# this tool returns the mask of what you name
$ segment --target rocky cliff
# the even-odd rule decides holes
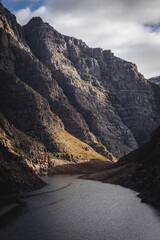
[[[43,173],[47,171],[49,159],[50,159],[45,146],[36,140],[28,136],[22,132],[18,130],[11,125],[1,113],[0,115],[0,194],[17,192],[24,190],[32,190],[39,187],[44,186],[44,184],[35,174]]]
[[[32,190],[39,187],[44,186],[44,183],[36,176],[39,175],[49,174],[63,172],[63,169],[67,169],[67,173],[86,173],[86,168],[88,172],[94,172],[98,169],[102,170],[105,167],[109,164],[111,164],[111,161],[107,161],[106,158],[97,153],[90,147],[86,144],[64,132],[60,132],[54,133],[54,141],[55,139],[55,135],[58,133],[56,141],[58,144],[60,140],[63,147],[59,148],[60,152],[49,152],[47,147],[41,142],[38,139],[19,130],[9,123],[5,117],[0,113],[0,194],[16,192],[27,190]],[[74,147],[71,154],[71,149],[70,145]],[[97,159],[97,162],[91,161],[93,159]],[[68,146],[64,141],[68,141]],[[66,147],[65,151],[61,149]],[[64,142],[61,139],[63,136]],[[87,167],[88,165],[92,168]]]
[[[149,78],[148,80],[153,83],[160,85],[160,76],[156,76],[158,77]]]
[[[48,24],[38,17],[31,19],[27,25],[22,28],[16,21],[16,17],[0,4],[0,111],[1,115],[0,120],[0,145],[2,173],[4,168],[11,169],[10,179],[15,179],[15,186],[19,183],[17,189],[21,190],[29,186],[28,177],[33,175],[33,182],[41,184],[35,174],[62,172],[63,164],[68,172],[86,172],[91,168],[93,172],[111,164],[115,159],[112,155],[120,157],[134,149],[148,140],[153,129],[159,125],[160,119],[160,88],[146,80],[138,71],[136,65],[115,57],[111,51],[98,48],[89,48],[83,41],[60,34]],[[22,185],[21,170],[26,174],[26,181]],[[0,180],[2,187],[7,180],[5,173]]]
[[[20,168],[26,173],[26,180],[24,185],[29,185],[26,168],[25,171],[21,163],[25,163],[24,165],[31,169],[30,176],[33,174],[33,183],[36,178],[33,173],[38,174],[53,172],[55,163],[54,159],[62,159],[74,163],[93,159],[106,160],[113,160],[112,156],[96,137],[90,131],[83,118],[80,114],[76,112],[53,77],[49,69],[34,56],[24,38],[21,26],[17,24],[15,16],[12,14],[0,4],[0,82],[1,86],[0,91],[0,111],[3,117],[0,118],[0,123],[2,127],[0,136],[1,144],[0,151],[3,156],[3,161],[1,166],[2,171],[5,166],[11,169],[11,179],[16,179],[17,172],[17,179],[14,187],[20,190],[24,188],[22,179],[23,173],[20,177]],[[62,114],[72,123],[73,127],[77,126],[77,132],[84,136],[84,140],[89,143],[101,153],[106,156],[105,157],[93,150],[92,147],[81,141],[66,131],[63,121],[58,117],[54,108],[60,109]],[[6,186],[5,182],[9,178],[3,174],[0,181],[2,186]],[[7,129],[13,129],[10,131]],[[12,177],[12,172],[14,176]]]
[[[130,188],[141,193],[138,195],[142,200],[142,201],[153,205],[160,208],[160,128],[157,128],[153,133],[150,141],[142,146],[138,149],[121,158],[118,162],[97,173],[86,176],[87,179],[98,180],[108,183],[119,184],[125,187]]]
[[[63,124],[57,116],[57,112],[59,113],[59,117],[63,116],[63,120],[65,125],[70,124],[70,126],[73,130],[72,135],[79,138],[91,146],[96,150],[104,155],[108,157],[108,152],[98,139],[91,133],[88,126],[81,115],[79,114],[69,102],[62,90],[58,85],[56,81],[52,76],[50,70],[39,61],[32,53],[30,49],[27,45],[23,36],[23,33],[21,28],[16,22],[14,15],[12,15],[5,9],[1,6],[1,14],[3,17],[1,25],[2,36],[1,38],[2,42],[1,47],[2,51],[1,58],[2,68],[9,72],[13,73],[24,83],[37,93],[47,100],[47,103],[55,119],[54,124],[57,129],[59,122],[62,127]],[[16,121],[12,123],[16,124]],[[74,134],[75,131],[78,134]],[[67,127],[65,126],[65,127],[67,131]]]
[[[23,27],[25,37],[32,51],[41,62],[50,69],[52,75],[78,113],[80,113],[92,132],[96,135],[109,151],[110,151],[117,157],[122,156],[142,144],[148,140],[153,129],[157,127],[160,121],[160,115],[159,94],[156,93],[155,87],[142,76],[138,71],[136,65],[118,58],[109,50],[103,50],[99,48],[94,49],[87,46],[83,41],[70,37],[65,36],[59,33],[48,24],[43,22],[39,17],[30,20],[28,24]],[[59,110],[54,108],[54,110],[64,123],[67,130],[72,134],[81,138],[75,130],[72,123],[66,120]]]

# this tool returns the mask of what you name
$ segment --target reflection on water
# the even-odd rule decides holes
[[[45,177],[44,180],[49,183],[45,188],[23,195],[23,201],[27,203],[26,207],[22,209],[20,213],[11,223],[0,229],[0,239],[9,240],[93,240],[160,240],[160,221],[159,212],[148,205],[140,203],[140,199],[136,197],[136,193],[128,189],[123,188],[119,186],[111,185],[93,181],[79,180],[72,176],[54,176],[52,177]]]
[[[72,182],[70,183],[69,183],[66,185],[57,189],[48,191],[41,192],[41,191],[37,193],[28,194],[24,195],[24,194],[20,197],[22,198],[28,198],[37,196],[44,195],[49,193],[53,193],[59,191],[60,191],[70,186],[71,184],[72,186]]]

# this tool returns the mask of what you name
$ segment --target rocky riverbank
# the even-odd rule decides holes
[[[142,202],[145,202],[155,206],[155,207],[160,208],[160,127],[153,132],[151,140],[147,143],[138,149],[132,152],[119,160],[117,163],[113,164],[102,171],[84,176],[82,178],[102,181],[108,183],[117,184],[121,185],[125,187],[130,188],[140,193],[138,195],[142,200]]]

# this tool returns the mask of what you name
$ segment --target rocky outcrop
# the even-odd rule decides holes
[[[0,180],[1,187],[8,181],[8,191],[14,184],[13,191],[22,190],[34,185],[38,186],[43,183],[34,174],[63,173],[86,173],[90,168],[92,173],[107,167],[111,175],[118,170],[119,174],[123,177],[122,168],[128,174],[136,168],[137,172],[140,166],[138,162],[128,163],[123,160],[111,166],[115,159],[110,152],[116,157],[120,157],[134,149],[148,140],[153,129],[159,125],[160,119],[160,87],[146,80],[138,71],[136,65],[115,57],[111,51],[98,48],[89,48],[83,41],[60,34],[48,24],[43,22],[40,18],[34,18],[23,28],[17,24],[15,16],[0,4],[0,113],[0,153],[1,159],[0,172],[4,173]],[[143,166],[147,174],[147,167]],[[23,173],[25,178],[23,185]]]
[[[97,153],[90,147],[79,140],[73,139],[78,142],[72,142],[69,138],[69,134],[64,135],[64,132],[58,134],[63,134],[64,142],[66,136],[75,149],[70,153],[60,152],[61,153],[49,152],[46,146],[40,142],[37,138],[32,137],[19,130],[9,123],[5,117],[0,113],[0,195],[6,193],[18,192],[26,190],[32,190],[40,187],[45,185],[37,176],[41,175],[63,173],[79,173],[94,172],[98,169],[102,170],[106,166],[110,165],[113,161],[107,161],[104,157]],[[70,147],[66,145],[67,150],[69,151]],[[61,135],[57,137],[61,138]]]
[[[125,187],[130,188],[141,193],[138,195],[142,200],[142,201],[153,205],[160,208],[160,128],[157,128],[153,133],[151,140],[147,143],[138,149],[130,153],[124,157],[120,159],[117,163],[113,164],[102,171],[86,176],[87,179],[98,180],[108,183],[119,184]]]
[[[48,164],[50,157],[45,146],[34,139],[28,136],[22,132],[18,130],[11,125],[1,113],[0,116],[0,194],[17,192],[27,190],[32,190],[46,185],[35,175],[39,174],[43,174],[48,172]]]
[[[0,127],[0,153],[3,157],[1,159],[0,171],[3,172],[0,182],[1,186],[7,186],[6,191],[10,190],[13,180],[13,191],[19,191],[29,188],[26,186],[37,186],[36,182],[42,183],[34,174],[46,174],[55,172],[55,163],[60,159],[67,162],[78,163],[82,161],[88,161],[95,159],[103,160],[109,162],[113,159],[112,155],[90,131],[84,119],[75,109],[71,104],[53,77],[49,69],[34,56],[25,40],[21,26],[17,24],[15,16],[12,14],[0,4],[0,97]],[[64,123],[57,114],[56,109],[64,116],[69,123],[69,120],[77,133],[79,133],[86,142],[90,143],[90,146],[68,133],[65,129]],[[92,146],[105,155],[105,157],[93,150]],[[23,180],[23,173],[26,178]]]
[[[158,77],[149,78],[148,80],[153,83],[160,85],[160,76],[156,76]]]
[[[22,131],[35,138],[36,138],[46,146],[47,150],[54,154],[60,156],[65,159],[67,155],[71,161],[76,161],[76,159],[104,158],[106,158],[95,152],[91,147],[77,139],[68,133],[64,130],[63,125],[61,121],[50,109],[48,102],[39,94],[34,91],[34,90],[24,83],[14,75],[4,72],[2,69],[0,72],[2,77],[1,81],[0,96],[0,103],[1,112],[6,116],[9,121]]]
[[[11,152],[0,143],[0,196],[6,194],[11,194],[23,191],[30,191],[45,186],[45,183],[38,178],[33,172],[30,168],[25,167],[23,163],[22,162],[22,158],[18,156],[13,152]],[[0,200],[1,202],[1,197]]]
[[[40,94],[40,96],[46,99],[50,107],[50,109],[54,114],[56,118],[57,114],[62,120],[65,125],[66,130],[68,130],[67,125],[68,123],[72,130],[71,134],[85,142],[102,154],[109,157],[108,152],[98,139],[90,132],[88,126],[83,118],[74,108],[69,102],[64,94],[62,89],[58,85],[56,81],[47,67],[42,64],[32,53],[26,43],[23,37],[23,33],[21,28],[15,21],[14,15],[12,15],[5,9],[1,6],[1,15],[3,16],[2,23],[1,33],[2,35],[1,40],[2,42],[1,47],[2,51],[1,58],[2,68],[9,72],[14,73],[21,81],[25,83],[32,88],[35,92]],[[62,126],[63,125],[61,121],[57,118],[59,123],[60,121]],[[7,60],[11,58],[11,63]],[[12,25],[15,27],[12,30]],[[5,64],[6,60],[8,64]]]
[[[32,51],[41,62],[50,69],[53,77],[57,82],[72,105],[83,118],[89,127],[90,131],[94,133],[106,147],[110,151],[117,157],[122,156],[147,141],[149,138],[153,129],[157,127],[160,121],[159,94],[156,93],[155,87],[142,76],[138,71],[136,65],[125,61],[114,56],[110,50],[103,50],[99,48],[89,48],[83,41],[70,37],[65,36],[59,33],[48,24],[43,22],[39,17],[30,20],[28,24],[23,27],[25,37]],[[60,112],[56,110],[56,114],[62,119],[67,130],[79,138],[77,131],[73,132],[74,127],[68,121],[66,122],[63,116]]]
[[[0,12],[1,16],[0,40],[1,56],[1,83],[3,86],[0,91],[1,93],[0,100],[1,98],[0,110],[7,118],[7,119],[19,129],[26,132],[27,134],[35,136],[46,145],[48,150],[52,152],[64,152],[68,151],[73,152],[66,145],[66,143],[62,144],[66,136],[71,142],[75,139],[64,131],[64,125],[60,118],[55,113],[54,108],[58,108],[62,115],[66,117],[72,124],[75,128],[75,126],[72,120],[76,120],[80,128],[76,127],[77,131],[84,135],[87,142],[96,147],[97,150],[106,156],[111,159],[112,157],[105,148],[88,129],[87,125],[81,116],[74,109],[69,103],[62,90],[52,76],[48,68],[41,63],[32,53],[26,43],[20,26],[16,23],[15,18],[8,10],[4,9],[1,4]],[[57,135],[65,136],[64,139],[58,139]],[[67,114],[70,114],[70,119],[67,118]]]

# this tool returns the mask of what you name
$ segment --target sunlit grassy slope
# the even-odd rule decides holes
[[[88,145],[84,143],[78,139],[71,135],[67,132],[62,129],[56,129],[54,133],[54,139],[60,151],[58,152],[63,153],[65,153],[71,155],[73,155],[73,159],[75,157],[79,157],[79,158],[88,160],[93,159],[107,160],[107,158],[101,155],[95,151]]]

